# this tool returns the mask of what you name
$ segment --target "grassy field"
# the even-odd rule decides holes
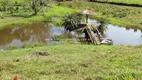
[[[34,12],[23,12],[23,11],[10,15],[7,13],[0,12],[0,28],[3,28],[8,25],[19,24],[24,24],[36,22],[43,21],[47,21],[52,22],[51,18],[54,17],[59,17],[59,19],[53,21],[53,23],[60,25],[62,22],[61,18],[67,14],[70,14],[77,13],[82,10],[89,9],[95,10],[97,14],[98,15],[93,16],[89,16],[95,19],[105,18],[107,22],[113,24],[121,26],[132,27],[138,27],[142,29],[142,8],[133,7],[121,6],[108,4],[104,4],[91,2],[86,2],[82,1],[78,2],[76,1],[72,1],[74,2],[66,2],[60,3],[56,5],[51,5],[53,6],[46,7],[44,12],[41,11],[38,15],[34,16],[29,16]],[[61,4],[60,5],[60,6],[57,5]]]
[[[96,0],[99,1],[112,2],[121,3],[134,4],[138,4],[142,5],[142,1],[140,0]]]
[[[78,9],[82,10],[89,9],[96,11],[97,15],[93,16],[93,18],[97,19],[102,17],[106,19],[106,21],[112,24],[123,26],[139,27],[142,28],[142,8],[132,7],[124,6],[120,6],[116,5],[106,4],[91,2],[85,2],[81,1],[83,2],[64,2],[62,5],[69,7],[72,7],[74,9]],[[91,15],[90,17],[92,17]]]
[[[31,48],[27,48],[11,50],[1,50],[0,53],[0,79],[3,80],[12,80],[14,76],[18,76],[19,80],[70,80],[141,80],[142,78],[142,51],[142,47],[138,46],[137,47],[125,46],[99,46],[89,45],[69,44],[67,45],[60,45],[48,46]],[[32,54],[35,52],[47,52],[51,55],[47,56],[43,56]]]
[[[31,12],[25,12],[27,13],[23,12],[25,13],[22,12],[16,13],[11,16],[12,15],[8,15],[6,14],[5,16],[5,13],[0,12],[0,16],[1,15],[6,17],[0,19],[0,28],[3,28],[7,26],[8,25],[22,24],[35,23],[33,22],[48,21],[52,21],[51,19],[53,18],[51,17],[56,17],[61,18],[67,14],[72,14],[77,12],[79,10],[73,10],[75,9],[59,6],[51,5],[49,9],[49,7],[45,8],[47,10],[44,12],[40,12],[38,15],[34,16],[29,16],[33,13]],[[60,18],[59,20],[54,21],[53,23],[60,24],[61,22]]]

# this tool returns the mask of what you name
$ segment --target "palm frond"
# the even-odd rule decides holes
[[[63,24],[62,24],[66,30],[71,31],[75,29],[76,28],[78,23],[80,23],[81,18],[79,16],[73,15],[66,15],[63,19]]]

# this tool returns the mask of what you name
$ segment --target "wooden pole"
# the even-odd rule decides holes
[[[86,23],[88,23],[88,15],[86,15]]]

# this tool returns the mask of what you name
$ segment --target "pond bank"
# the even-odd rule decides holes
[[[142,8],[126,6],[121,6],[109,4],[105,4],[92,2],[86,2],[82,1],[80,2],[63,2],[62,5],[68,7],[70,7],[74,9],[78,9],[82,10],[87,9],[91,9],[95,11],[96,11],[97,15],[93,16],[94,17],[90,16],[93,18],[99,20],[102,18],[106,19],[106,20],[108,23],[120,26],[124,26],[137,27],[142,28]]]
[[[81,38],[83,38],[86,36],[83,34],[79,34],[73,31],[71,34],[67,33],[66,34],[63,26],[57,26],[51,23],[47,23],[45,22],[43,23],[37,23],[26,25],[23,26],[23,25],[14,26],[12,25],[8,27],[1,30],[0,31],[0,41],[1,39],[0,45],[0,49],[6,49],[19,48],[28,46],[31,47],[43,45],[48,45],[65,44],[71,43],[73,44],[80,43]],[[140,45],[142,44],[142,30],[139,30],[141,29],[134,27],[136,28],[126,27],[117,26],[110,24],[106,24],[103,30],[102,31],[102,35],[104,39],[112,39],[113,41],[113,45],[129,45],[133,46]],[[90,19],[89,18],[88,23],[98,25],[101,24],[96,21],[96,20]],[[24,27],[21,27],[22,26]]]
[[[41,11],[37,16],[33,16],[28,18],[20,18],[10,17],[7,19],[0,19],[0,29],[6,27],[8,25],[27,24],[46,21],[47,22],[53,22],[54,24],[61,25],[62,21],[61,18],[67,14],[71,14],[80,12],[81,10],[88,9],[92,9],[96,11],[97,15],[95,16],[90,16],[90,17],[95,19],[99,21],[102,18],[104,18],[108,23],[120,26],[136,27],[138,27],[142,29],[142,8],[130,7],[107,4],[104,3],[104,4],[92,2],[86,2],[82,1],[83,2],[66,2],[58,3],[61,5],[55,4],[57,5],[52,5],[51,8],[47,8],[48,10],[43,14]],[[55,20],[52,20],[52,17],[56,17],[59,19]],[[4,23],[3,20],[5,20]]]
[[[50,8],[46,8],[49,9],[47,11],[43,13],[43,12],[38,13],[36,16],[31,16],[27,18],[20,17],[16,18],[18,17],[8,17],[4,19],[0,19],[0,29],[7,27],[9,25],[17,25],[26,24],[30,24],[40,22],[52,22],[56,24],[61,25],[62,21],[63,20],[59,19],[52,21],[52,17],[56,17],[61,18],[67,14],[72,14],[78,12],[77,8],[76,10],[75,10],[71,8],[64,7],[55,5],[51,5]]]

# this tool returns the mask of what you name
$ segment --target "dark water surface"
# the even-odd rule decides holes
[[[49,39],[53,39],[52,38],[57,35],[62,35],[64,31],[64,29],[60,27],[57,27],[53,25],[50,23],[46,24],[48,23],[35,23],[37,24],[26,25],[22,27],[18,26],[14,27],[10,27],[0,30],[0,49],[3,49],[8,48],[9,45],[13,44],[19,46],[17,47],[21,47],[25,44],[28,43],[39,42],[43,43],[47,43],[48,38]],[[134,29],[122,27],[120,27],[109,24],[108,26],[107,24],[107,29],[105,33],[104,32],[105,38],[113,39],[112,40],[114,41],[114,45],[138,45],[142,44],[142,32],[138,29]],[[90,18],[89,22],[92,23],[97,24],[95,23],[100,24],[95,21],[96,20],[91,20]]]

